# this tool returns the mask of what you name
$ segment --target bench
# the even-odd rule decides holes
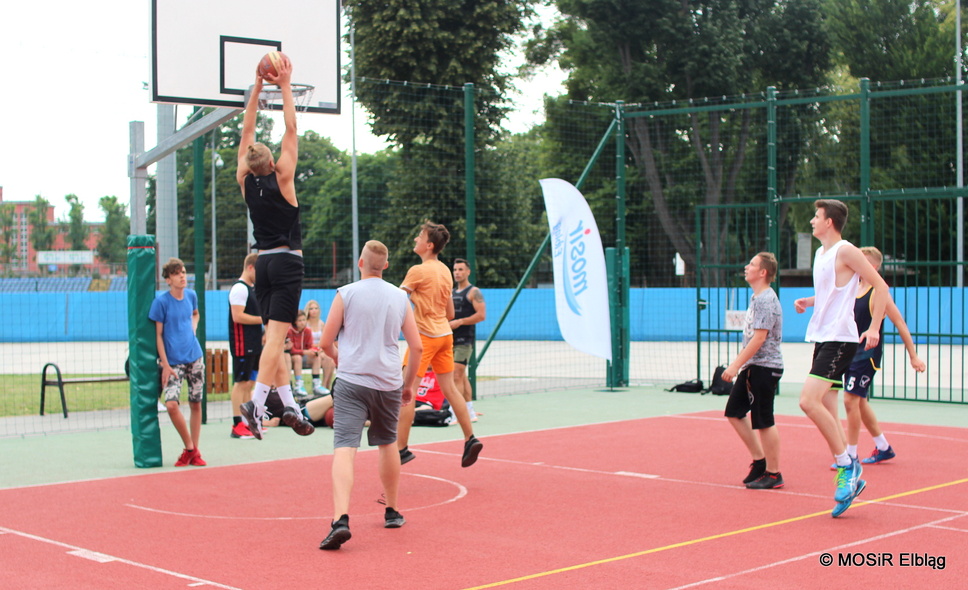
[[[121,376],[107,376],[75,377],[66,379],[62,377],[61,371],[57,365],[53,363],[48,363],[43,366],[42,373],[40,400],[40,415],[43,416],[45,412],[45,395],[47,386],[57,386],[59,390],[63,413],[65,420],[68,416],[68,410],[64,388],[64,384],[89,383],[112,382],[121,382],[130,380],[127,375]],[[48,368],[53,368],[57,378],[48,377]]]

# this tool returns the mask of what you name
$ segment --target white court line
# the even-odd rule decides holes
[[[930,522],[868,538],[783,560],[761,566],[695,582],[689,584],[668,589],[669,590],[682,590],[707,584],[714,583],[783,565],[792,563],[813,557],[817,557],[824,553],[830,553],[912,532],[924,528],[937,528],[938,524],[960,518],[968,514],[964,513]]]
[[[631,477],[663,482],[737,490],[742,490],[746,493],[762,493],[772,495],[779,495],[792,496],[833,501],[831,495],[796,492],[784,489],[778,490],[747,490],[743,485],[681,479],[665,477],[659,475],[622,471],[608,471],[549,464],[544,462],[531,462],[508,459],[480,456],[477,461],[484,461],[534,467],[539,467],[564,471],[581,472],[596,475]],[[875,502],[881,505],[902,508],[925,510],[934,512],[951,513],[959,515],[966,514],[962,511],[938,507],[931,507],[907,504],[896,502],[883,502]],[[456,457],[460,456],[459,454],[412,447],[422,453]],[[857,499],[856,504],[873,503]]]
[[[192,586],[208,586],[230,590],[242,590],[242,589],[199,578],[146,564],[108,555],[91,550],[16,530],[0,527],[0,533],[12,534],[33,540],[69,549],[68,554],[92,560],[101,563],[116,562],[190,581]]]
[[[915,438],[923,438],[942,441],[968,443],[968,438],[956,438],[934,434],[918,433],[891,430],[891,436],[909,436]],[[681,418],[719,422],[725,419],[721,417],[700,416],[685,414],[673,415],[666,416],[672,418]],[[785,423],[777,422],[776,426],[781,426],[785,428],[816,428],[813,423]],[[942,428],[958,428],[954,427],[946,426]],[[783,417],[783,415],[778,415],[777,418]]]
[[[287,521],[308,520],[328,520],[329,516],[277,516],[273,517],[243,516],[234,515],[229,516],[195,513],[186,513],[159,509],[133,504],[123,504],[124,507],[160,514],[198,519],[227,520]],[[458,501],[468,494],[467,488],[455,481],[423,474],[401,473],[401,475],[405,475],[424,478],[450,484],[457,488],[457,493],[452,497],[441,502],[417,507],[408,507],[407,512],[427,509],[441,506]],[[377,513],[353,513],[352,516],[363,516]]]

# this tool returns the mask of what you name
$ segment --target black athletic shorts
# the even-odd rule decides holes
[[[233,375],[234,383],[256,381],[261,353],[255,353],[247,356],[232,356],[233,362]]]
[[[289,323],[294,322],[299,308],[304,272],[304,262],[301,256],[286,252],[262,254],[258,257],[255,267],[256,274],[255,293],[261,309],[264,323],[273,320]]]
[[[750,365],[736,376],[726,406],[724,415],[729,418],[743,419],[749,412],[753,430],[769,428],[775,426],[774,411],[774,401],[779,381],[783,373],[783,369],[779,369]]]
[[[843,388],[843,377],[851,363],[859,344],[855,342],[820,342],[815,344],[812,366],[809,376],[825,381],[830,382],[832,389],[839,390]]]
[[[877,371],[874,366],[871,359],[862,359],[851,364],[844,377],[844,392],[866,399],[873,379]]]

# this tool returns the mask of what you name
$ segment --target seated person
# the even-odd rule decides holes
[[[315,347],[312,332],[307,325],[307,317],[304,311],[299,311],[294,322],[288,331],[287,338],[292,344],[289,351],[292,369],[295,381],[293,392],[295,396],[304,398],[309,395],[303,384],[303,371],[305,363],[312,367],[313,383],[313,395],[326,395],[330,391],[323,386],[320,376],[321,367],[324,359],[332,366],[333,361]]]
[[[300,404],[304,417],[316,427],[333,427],[328,421],[326,414],[333,406],[333,400],[331,395],[315,396]],[[278,394],[272,389],[267,397],[265,418],[262,424],[266,427],[273,427],[281,425],[281,417],[284,407]]]

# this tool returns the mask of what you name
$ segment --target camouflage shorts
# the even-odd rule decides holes
[[[172,366],[174,373],[169,379],[163,390],[165,402],[172,401],[179,401],[182,381],[186,381],[188,389],[188,402],[201,402],[205,375],[204,356],[191,363],[176,365]]]

